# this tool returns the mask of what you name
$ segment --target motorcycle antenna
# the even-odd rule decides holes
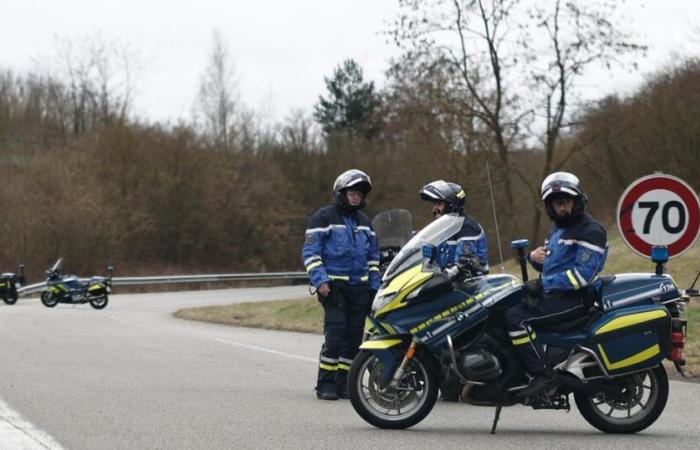
[[[505,273],[504,262],[502,253],[500,236],[495,203],[493,192],[492,184],[490,174],[489,163],[486,159],[486,168],[487,176],[489,187],[492,206],[494,221],[496,229],[497,242],[500,260],[500,265],[502,273]]]

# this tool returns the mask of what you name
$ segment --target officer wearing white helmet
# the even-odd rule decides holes
[[[333,187],[334,203],[318,210],[311,218],[305,234],[305,241],[302,251],[302,258],[312,284],[317,290],[318,298],[324,309],[324,329],[325,341],[321,350],[316,389],[318,399],[333,400],[347,397],[346,384],[348,371],[361,343],[365,317],[371,306],[371,302],[380,285],[379,253],[376,235],[367,216],[360,211],[365,206],[368,193],[373,189],[370,177],[362,171],[354,169],[342,173],[336,180]]]
[[[507,310],[505,316],[506,325],[511,341],[528,373],[534,377],[527,388],[520,392],[521,397],[533,397],[545,391],[554,380],[554,373],[541,357],[544,353],[542,345],[537,342],[535,328],[572,320],[586,315],[590,306],[586,301],[589,287],[597,288],[600,282],[597,278],[605,263],[608,251],[606,232],[602,225],[585,212],[587,198],[576,176],[567,172],[555,172],[546,177],[541,186],[541,195],[547,214],[553,223],[544,245],[529,253],[528,260],[535,269],[541,272],[541,278],[529,280],[524,287],[528,295],[536,301],[519,305]]]

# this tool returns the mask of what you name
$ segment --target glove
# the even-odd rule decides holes
[[[459,256],[458,264],[463,272],[467,273],[467,276],[478,276],[486,274],[488,272],[477,257],[469,253],[465,253]]]

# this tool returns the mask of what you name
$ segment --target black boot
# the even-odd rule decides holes
[[[317,398],[323,400],[338,400],[338,395],[337,390],[335,384],[327,383],[323,383],[316,387]]]
[[[556,374],[550,370],[538,373],[537,373],[526,388],[518,392],[517,397],[534,397],[546,391],[556,381]]]

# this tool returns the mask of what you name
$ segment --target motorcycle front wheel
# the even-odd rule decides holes
[[[576,404],[583,417],[596,428],[606,433],[628,434],[635,433],[645,429],[655,422],[663,411],[667,402],[669,390],[668,379],[664,366],[660,364],[656,368],[614,379],[609,382],[617,383],[619,392],[613,395],[606,395],[592,396],[578,392],[574,394]]]
[[[105,293],[104,295],[90,300],[90,303],[93,308],[98,309],[103,309],[107,306],[108,302],[108,295]]]
[[[382,364],[376,355],[362,350],[354,360],[348,375],[348,393],[352,404],[357,413],[365,420],[376,427],[388,429],[402,429],[410,427],[420,422],[433,409],[438,393],[438,385],[437,378],[426,364],[416,354],[408,365],[404,375],[395,386],[380,387]]]
[[[58,298],[48,291],[45,291],[41,293],[41,302],[47,307],[54,307],[56,306],[58,302]]]

